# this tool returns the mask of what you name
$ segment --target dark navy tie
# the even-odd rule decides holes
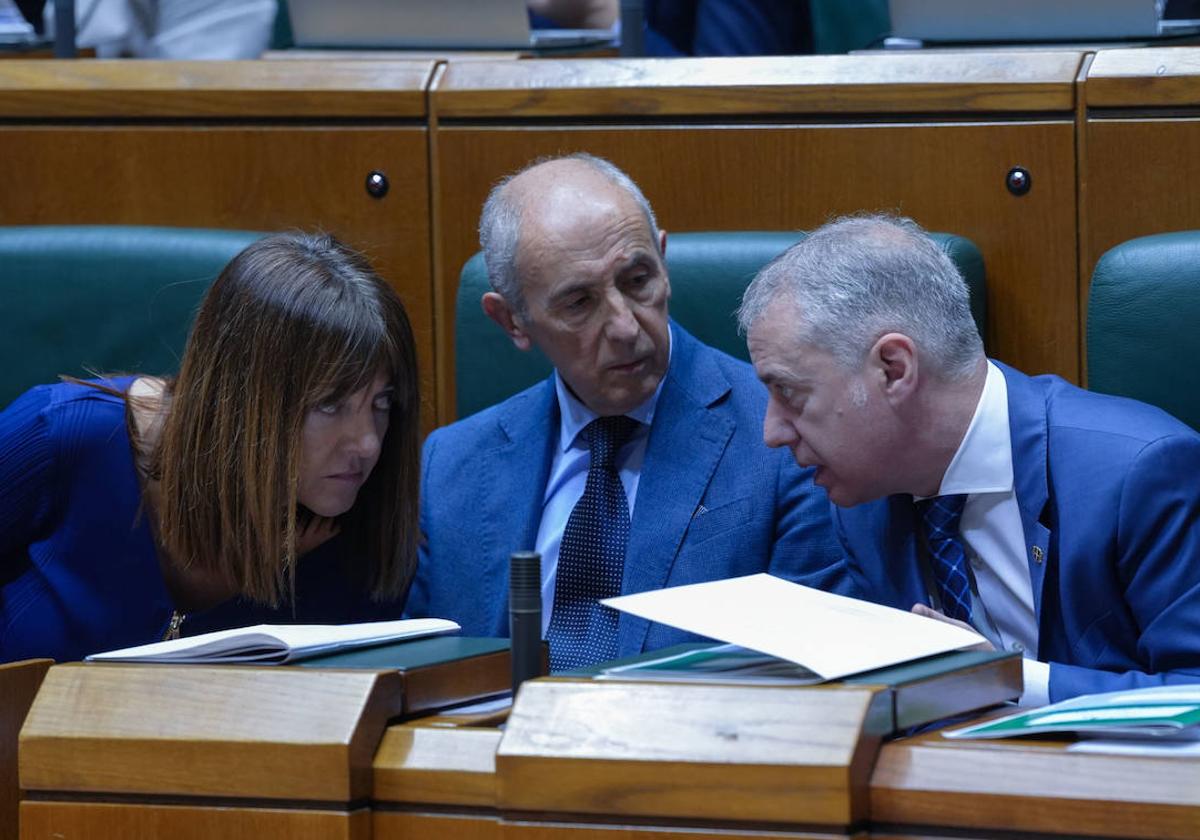
[[[552,612],[547,636],[550,646],[551,671],[558,671],[575,668],[616,657],[618,648],[617,612],[598,603],[600,599],[620,594],[630,523],[628,503],[615,461],[617,453],[638,425],[637,421],[624,416],[598,417],[584,431],[589,441],[590,465],[583,494],[569,516],[560,545]]]
[[[934,579],[942,605],[942,611],[948,617],[969,623],[971,618],[971,597],[965,550],[960,537],[960,523],[967,496],[962,494],[935,497],[916,502],[922,517],[926,544]]]

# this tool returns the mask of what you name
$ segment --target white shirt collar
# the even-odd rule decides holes
[[[986,381],[968,429],[941,482],[938,495],[992,493],[1008,493],[1014,490],[1013,468],[1006,381],[1003,374],[996,365],[988,360]]]
[[[564,452],[574,444],[578,436],[587,425],[599,416],[573,395],[556,369],[554,375],[555,389],[560,411],[560,430],[559,447]],[[657,403],[667,374],[665,371],[653,394],[637,407],[625,414],[647,427],[652,423]],[[668,336],[668,373],[673,349],[673,337],[669,329]]]

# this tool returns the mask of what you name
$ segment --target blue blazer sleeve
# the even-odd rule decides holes
[[[432,492],[430,487],[431,477],[434,473],[432,465],[438,432],[434,431],[426,438],[422,451],[420,490],[418,564],[405,603],[404,618],[429,617],[429,604],[428,575],[430,570],[431,554],[429,540],[432,513],[430,509]]]
[[[1050,699],[1054,701],[1078,694],[1111,691],[1178,682],[1200,682],[1200,438],[1175,434],[1152,441],[1142,449],[1125,474],[1115,523],[1094,523],[1097,529],[1115,529],[1115,587],[1119,590],[1110,601],[1110,609],[1092,622],[1076,643],[1074,664],[1051,662]],[[1089,658],[1101,662],[1110,658],[1113,636],[1127,633],[1130,626],[1136,634],[1136,656],[1144,668],[1119,671],[1087,667]]]
[[[851,580],[842,547],[835,534],[830,515],[830,505],[824,492],[815,488],[811,482],[814,470],[798,468],[788,455],[778,475],[778,481],[775,536],[767,571],[771,574],[808,586],[853,597],[862,596]]]
[[[30,390],[10,404],[0,415],[0,560],[6,568],[0,570],[0,574],[12,571],[6,567],[24,554],[24,550],[44,528],[49,513],[49,490],[52,485],[54,448],[43,413],[50,396],[49,388],[44,386]]]

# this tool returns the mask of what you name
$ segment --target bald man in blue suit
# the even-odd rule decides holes
[[[468,635],[507,635],[508,559],[512,551],[535,548],[543,555],[544,631],[555,654],[561,618],[569,612],[587,623],[588,650],[573,664],[638,653],[695,638],[680,631],[596,606],[596,598],[766,571],[824,589],[848,591],[850,583],[830,526],[827,498],[785,453],[766,450],[759,441],[767,396],[748,365],[702,344],[667,317],[670,286],[662,256],[665,240],[641,191],[611,163],[588,156],[573,156],[533,165],[497,187],[485,206],[480,233],[493,291],[483,296],[482,307],[521,350],[537,345],[556,367],[552,377],[500,404],[429,435],[423,454],[421,524],[424,540],[406,614],[441,616],[459,621]],[[616,576],[605,593],[581,594],[563,583],[563,558],[578,555],[571,531],[593,481],[590,448],[597,418],[631,417],[633,432],[618,448],[609,503],[625,510],[626,526],[613,521],[612,532],[623,534]],[[589,567],[567,573],[589,582],[602,572]],[[612,644],[589,643],[610,633]]]

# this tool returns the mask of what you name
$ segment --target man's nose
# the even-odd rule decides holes
[[[615,289],[608,297],[608,313],[605,328],[606,334],[611,340],[624,342],[628,342],[636,339],[640,332],[641,328],[625,296]]]
[[[784,410],[780,407],[776,398],[772,395],[768,401],[767,409],[763,424],[763,439],[765,444],[770,447],[792,446],[799,438],[793,425],[789,420]]]

